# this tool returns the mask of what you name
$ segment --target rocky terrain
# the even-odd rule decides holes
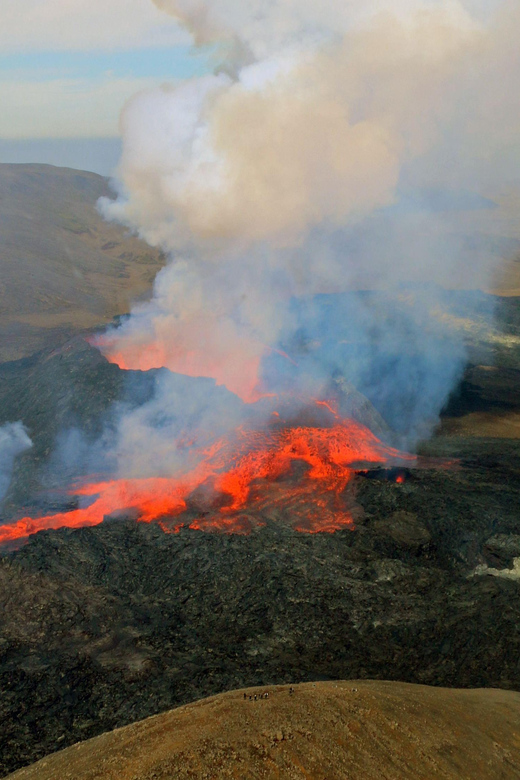
[[[3,772],[8,772],[69,744],[213,693],[248,686],[350,678],[391,679],[440,686],[496,687],[520,690],[520,582],[513,566],[520,553],[520,440],[472,440],[439,437],[430,448],[438,454],[458,455],[463,461],[460,470],[411,471],[404,484],[358,476],[357,499],[366,515],[355,531],[310,535],[291,531],[278,516],[265,517],[266,526],[247,536],[231,536],[187,530],[167,535],[157,526],[115,521],[90,529],[41,532],[16,552],[4,556],[0,568],[0,683],[1,751]]]
[[[399,780],[453,780],[481,778],[492,780],[520,777],[520,752],[518,736],[520,725],[520,694],[494,690],[461,691],[385,682],[349,681],[255,688],[227,693],[192,704],[77,745],[10,776],[15,780],[169,780],[176,778],[281,778],[285,780],[347,780],[351,778]]]

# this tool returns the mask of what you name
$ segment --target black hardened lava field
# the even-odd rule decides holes
[[[4,546],[0,558],[0,703],[2,772],[6,773],[67,745],[203,696],[243,686],[341,678],[391,679],[441,686],[491,686],[520,690],[520,510],[520,441],[512,431],[518,410],[518,369],[509,352],[510,363],[491,368],[472,363],[454,392],[435,436],[421,446],[419,463],[391,468],[359,468],[348,485],[353,522],[330,533],[296,529],[290,503],[261,501],[247,510],[248,522],[236,533],[197,530],[190,521],[205,514],[198,503],[188,508],[175,534],[163,523],[137,523],[134,517],[117,516],[91,528],[49,530],[34,534],[16,548]],[[134,374],[130,395],[121,372],[80,339],[28,360],[0,365],[0,390],[5,418],[23,418],[36,431],[33,449],[20,458],[5,509],[7,522],[21,513],[21,496],[30,495],[24,509],[33,515],[75,508],[74,500],[55,489],[48,466],[49,450],[57,432],[73,419],[88,437],[98,435],[97,426],[115,398],[139,405],[149,397],[154,374]],[[511,426],[511,436],[483,435],[470,426]],[[349,396],[358,416],[370,414],[371,407],[352,391]],[[286,478],[288,487],[299,475],[297,466]],[[371,427],[380,426],[380,418],[372,411]],[[287,483],[273,482],[273,496]]]
[[[202,696],[247,685],[326,679],[379,678],[446,686],[493,686],[520,690],[520,608],[517,579],[486,575],[480,566],[506,571],[520,553],[518,506],[520,499],[520,444],[500,448],[488,441],[459,471],[410,472],[404,483],[359,477],[358,500],[366,513],[355,529],[328,534],[303,534],[286,527],[283,515],[264,517],[265,526],[247,535],[229,535],[188,530],[166,535],[157,525],[115,522],[88,529],[41,532],[0,564],[2,635],[0,642],[3,771],[9,771],[58,748]],[[469,455],[467,442],[453,448],[463,459]]]
[[[0,564],[2,631],[0,643],[3,766],[5,773],[66,745],[202,696],[247,685],[341,678],[382,678],[445,686],[494,686],[520,690],[520,611],[518,575],[509,574],[520,551],[520,442],[439,438],[431,444],[437,454],[460,458],[459,469],[408,470],[401,482],[382,474],[356,477],[356,500],[362,509],[354,529],[306,535],[288,527],[283,512],[262,516],[265,525],[246,535],[207,533],[186,528],[169,535],[158,526],[121,520],[92,528],[41,532],[18,551],[5,555]]]

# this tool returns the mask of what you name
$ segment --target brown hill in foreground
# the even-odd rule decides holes
[[[164,780],[168,778],[311,778],[315,780],[381,780],[475,778],[490,780],[520,777],[520,693],[488,689],[458,690],[389,682],[359,681],[310,683],[234,691],[181,707],[70,747],[8,777],[16,780]]]
[[[14,780],[164,780],[172,778],[267,778],[327,780],[378,780],[456,778],[495,780],[520,777],[520,693],[493,690],[455,690],[388,682],[357,681],[310,683],[231,692],[190,704],[73,746],[9,776]]]
[[[105,222],[96,209],[97,199],[110,193],[107,179],[94,173],[45,165],[20,165],[0,164],[0,171],[0,357],[0,361],[17,359],[31,354],[50,341],[62,341],[78,331],[102,325],[118,315],[129,311],[132,300],[150,291],[155,275],[165,262],[161,253],[131,235],[120,225]]]

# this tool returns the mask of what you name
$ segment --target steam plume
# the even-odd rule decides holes
[[[32,443],[22,422],[15,422],[6,424],[0,427],[0,505],[6,494],[11,480],[15,457],[31,447]]]
[[[125,107],[121,121],[124,142],[117,201],[100,203],[105,215],[135,228],[145,240],[166,250],[172,261],[156,278],[153,301],[137,307],[124,325],[99,339],[104,353],[123,367],[145,369],[162,366],[183,374],[211,377],[248,402],[262,395],[261,362],[281,337],[304,327],[308,341],[325,336],[317,325],[298,323],[289,303],[293,298],[363,289],[397,290],[401,281],[475,287],[488,284],[494,263],[473,243],[470,252],[449,208],[432,209],[430,193],[475,194],[490,198],[518,180],[520,171],[517,136],[520,125],[520,104],[509,96],[520,75],[520,58],[514,31],[519,29],[520,11],[516,3],[498,0],[484,11],[478,0],[320,0],[206,0],[155,0],[157,6],[174,16],[192,32],[196,44],[216,44],[223,64],[215,73],[173,87],[165,86],[139,94]],[[394,299],[399,316],[389,313],[385,324],[380,311],[358,303],[345,314],[352,336],[365,347],[364,357],[328,356],[326,363],[308,368],[313,377],[340,370],[364,392],[385,405],[385,395],[395,400],[406,387],[410,438],[424,434],[433,424],[465,360],[461,341],[438,315],[439,302],[430,288],[426,294]],[[374,372],[367,367],[382,342],[397,355],[412,345],[421,358],[420,371],[411,359],[395,361],[394,370]]]

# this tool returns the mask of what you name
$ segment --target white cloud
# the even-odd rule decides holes
[[[119,114],[124,103],[137,92],[156,84],[153,79],[112,79],[108,76],[102,80],[87,80],[59,79],[41,82],[27,81],[0,81],[0,139],[102,137],[118,135]]]
[[[115,50],[180,44],[189,42],[189,36],[183,32],[174,20],[158,10],[150,0],[22,0],[0,0],[0,53],[49,50],[85,51],[94,49]]]

